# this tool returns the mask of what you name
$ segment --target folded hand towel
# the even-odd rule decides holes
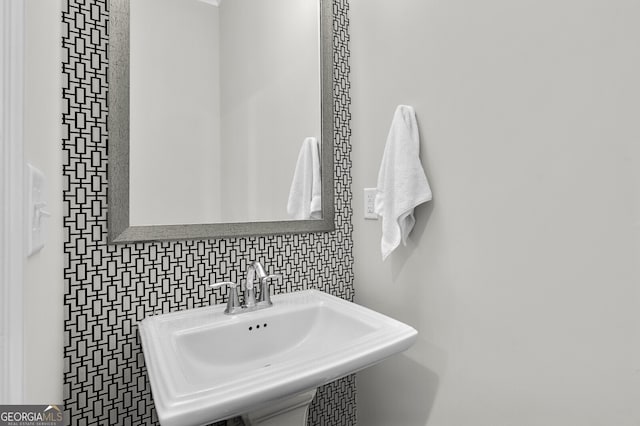
[[[432,199],[432,193],[419,158],[419,133],[414,109],[410,106],[400,105],[396,109],[387,140],[379,172],[375,204],[375,213],[382,217],[382,233],[381,248],[383,261],[402,242],[406,246],[406,240],[415,223],[413,212],[416,206]]]
[[[299,220],[312,219],[318,219],[322,218],[319,145],[315,137],[309,137],[304,140],[299,153],[289,194],[287,206],[287,212],[290,218]]]

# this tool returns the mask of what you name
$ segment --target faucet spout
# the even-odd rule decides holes
[[[267,275],[261,263],[257,261],[252,261],[248,268],[247,275],[247,280],[246,285],[247,289],[254,289],[254,282],[256,278],[260,281]]]
[[[262,281],[267,275],[262,265],[258,261],[254,261],[250,263],[247,273],[245,303],[246,307],[254,307],[256,303],[254,280]]]

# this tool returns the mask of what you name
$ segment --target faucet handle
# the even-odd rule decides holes
[[[277,279],[281,285],[283,278],[283,274],[272,274],[266,276],[261,279],[261,287],[260,291],[258,305],[264,305],[271,306],[272,304],[270,291],[269,284],[269,280],[273,279]]]
[[[224,312],[227,314],[233,314],[241,309],[241,305],[240,303],[237,289],[239,284],[234,282],[229,281],[217,282],[219,283],[210,284],[210,288],[218,288],[226,286],[230,287],[229,288],[229,293],[227,301],[227,306]]]

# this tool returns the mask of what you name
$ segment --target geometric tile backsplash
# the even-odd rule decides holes
[[[107,245],[107,138],[107,77],[108,13],[106,0],[63,0],[62,20],[63,184],[65,241],[64,246],[65,324],[64,401],[67,417],[72,425],[157,425],[157,421],[137,329],[137,323],[148,315],[220,303],[226,299],[225,290],[209,291],[207,283],[226,280],[238,281],[249,260],[259,260],[270,270],[284,273],[286,282],[274,292],[279,293],[314,287],[349,300],[353,300],[353,280],[351,188],[348,6],[347,0],[334,0],[334,86],[335,124],[334,134],[336,231],[329,233],[319,233],[117,245]],[[350,376],[320,388],[310,410],[309,425],[356,425],[355,378]],[[242,424],[236,418],[227,424]]]

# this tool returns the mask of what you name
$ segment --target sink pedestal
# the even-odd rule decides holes
[[[307,426],[308,408],[316,393],[316,388],[308,391],[289,397],[274,401],[268,405],[252,411],[242,416],[246,426]]]

